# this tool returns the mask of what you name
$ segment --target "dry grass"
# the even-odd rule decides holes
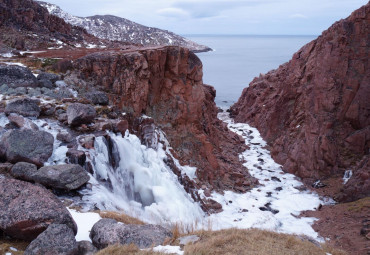
[[[343,205],[341,206],[346,206],[348,207],[348,211],[360,212],[366,210],[366,209],[370,209],[370,197],[365,197],[367,198],[360,199],[356,201],[348,203],[341,204]]]
[[[25,252],[24,251],[29,244],[29,242],[22,241],[18,240],[8,240],[4,238],[0,237],[0,254],[5,254],[8,252],[12,254],[13,255],[21,255]],[[10,249],[12,247],[17,249],[17,251],[14,251]]]
[[[153,255],[151,254],[158,255],[165,255],[165,253],[156,252],[152,251],[144,251],[139,249],[136,245],[132,244],[128,245],[116,245],[110,246],[102,250],[101,250],[97,253],[94,255]]]
[[[125,224],[132,224],[138,225],[142,225],[146,224],[142,221],[138,219],[127,215],[123,213],[111,211],[98,211],[99,215],[103,218],[108,218],[113,219],[119,222],[121,222]]]
[[[322,255],[327,252],[333,255],[345,255],[346,253],[332,248],[325,245],[321,248],[308,241],[303,241],[292,235],[282,234],[266,231],[254,229],[245,230],[229,229],[228,230],[214,231],[205,231],[197,233],[200,238],[199,242],[185,246],[185,255],[257,255],[263,255],[278,254],[291,255],[295,254],[304,255]]]

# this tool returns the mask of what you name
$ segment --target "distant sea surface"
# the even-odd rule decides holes
[[[211,47],[215,51],[203,53],[196,53],[203,63],[203,79],[204,83],[214,86],[216,90],[216,104],[221,107],[227,107],[235,103],[241,95],[243,89],[248,86],[251,81],[261,73],[266,73],[272,69],[276,69],[282,64],[290,60],[295,52],[307,43],[315,39],[318,36],[275,36],[237,35],[233,36],[229,35],[184,35],[189,39],[201,44]]]

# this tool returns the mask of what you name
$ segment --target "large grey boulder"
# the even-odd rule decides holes
[[[0,65],[0,86],[4,84],[12,88],[23,87],[37,87],[38,85],[38,81],[29,68],[13,65]]]
[[[77,246],[74,234],[71,228],[66,225],[62,224],[51,224],[50,226],[28,245],[23,255],[71,255],[77,253]]]
[[[23,129],[19,130],[18,129],[14,130],[11,130],[7,132],[1,137],[0,142],[0,157],[4,158],[8,161],[12,163],[22,162],[27,162],[35,164],[38,166],[42,166],[48,159],[52,155],[53,149],[54,137],[50,133],[43,131],[38,131],[27,129]]]
[[[105,218],[98,221],[93,227],[90,233],[90,237],[95,247],[102,249],[110,245],[117,244],[121,244],[123,245],[132,243],[136,245],[140,248],[149,248],[153,245],[155,246],[163,244],[166,238],[172,237],[172,232],[158,225],[138,225],[124,224],[117,221],[113,219],[109,219]]]
[[[13,100],[6,105],[5,112],[8,115],[12,113],[14,113],[27,117],[38,117],[40,114],[40,107],[38,106],[38,102],[39,101],[28,98],[21,98]]]
[[[74,190],[80,187],[89,181],[90,178],[86,171],[79,165],[75,164],[66,164],[62,165],[46,166],[40,168],[40,169],[30,176],[30,179],[35,182],[39,183],[45,186],[58,189],[69,190]]]
[[[71,228],[75,235],[77,232],[77,226],[69,212],[59,199],[46,188],[26,182],[14,179],[0,177],[0,231],[15,238],[26,240],[33,240],[52,223],[65,224]]]
[[[94,107],[90,105],[83,104],[77,103],[75,103],[68,106],[67,110],[68,124],[72,126],[77,126],[83,124],[90,124],[94,119],[96,115],[96,111]]]

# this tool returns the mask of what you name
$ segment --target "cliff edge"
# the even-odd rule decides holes
[[[288,63],[283,64],[277,69],[255,78],[243,92],[237,103],[231,107],[231,112],[237,122],[247,122],[258,128],[271,147],[272,156],[279,163],[283,165],[284,170],[312,181],[319,179],[324,179],[334,175],[343,176],[345,170],[352,170],[354,176],[342,188],[341,192],[336,194],[336,198],[341,201],[349,201],[363,197],[369,196],[370,188],[369,173],[370,167],[369,156],[370,134],[370,69],[369,65],[370,53],[370,2],[368,4],[353,12],[348,18],[338,21],[315,40],[301,48]]]

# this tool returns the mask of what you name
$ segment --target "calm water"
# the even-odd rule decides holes
[[[216,51],[197,54],[203,62],[203,67],[204,75],[203,79],[204,83],[209,84],[215,87],[217,92],[216,100],[216,104],[220,106],[229,106],[236,102],[242,91],[253,79],[261,73],[265,73],[290,60],[293,54],[304,45],[318,36],[258,36],[246,35],[236,36],[202,35],[188,35],[186,37],[194,41],[208,46]]]

